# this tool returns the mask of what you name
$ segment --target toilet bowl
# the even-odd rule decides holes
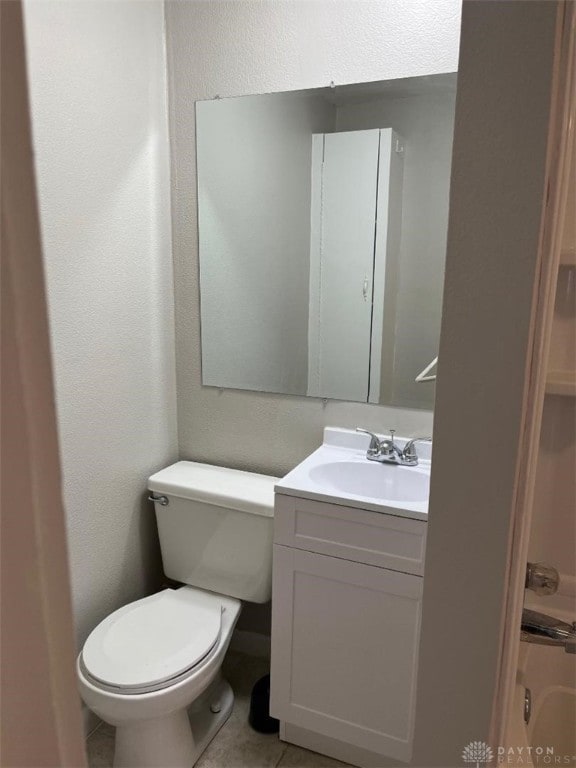
[[[77,669],[82,698],[91,710],[106,722],[116,727],[114,766],[162,766],[171,767],[192,766],[229,714],[233,704],[233,695],[229,685],[221,677],[220,668],[240,611],[240,602],[236,599],[209,593],[186,586],[176,590],[169,589],[124,607],[114,613],[93,631],[78,658]]]
[[[219,672],[241,609],[241,599],[262,603],[270,599],[273,498],[275,478],[189,462],[180,462],[154,475],[149,481],[155,503],[164,570],[172,578],[184,583],[181,587],[162,591],[122,607],[103,620],[91,633],[77,659],[77,672],[81,697],[89,708],[104,721],[116,727],[114,768],[191,768],[228,717],[233,707],[233,692]]]

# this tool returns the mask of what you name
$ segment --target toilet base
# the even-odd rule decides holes
[[[191,768],[195,763],[230,715],[233,707],[234,699],[233,692],[228,682],[218,675],[208,688],[188,709],[178,710],[166,717],[141,721],[117,727],[115,741],[114,768]]]

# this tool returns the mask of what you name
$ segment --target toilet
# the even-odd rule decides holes
[[[129,768],[191,768],[231,712],[234,698],[231,687],[221,676],[221,666],[241,609],[241,600],[263,604],[271,599],[272,547],[274,488],[277,478],[182,460],[151,476],[148,485],[155,508],[165,576],[181,584],[128,604],[109,615],[90,633],[77,660],[77,671],[81,695],[87,706],[104,721],[116,727],[114,766]]]

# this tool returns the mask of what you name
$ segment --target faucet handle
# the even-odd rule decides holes
[[[374,433],[370,431],[360,427],[356,427],[357,432],[366,434],[370,436],[371,438],[370,444],[367,453],[369,455],[376,455],[379,453],[381,446],[381,442],[378,436]]]
[[[559,573],[557,569],[544,563],[537,563],[527,562],[525,588],[533,591],[539,595],[551,595],[556,593],[558,589],[560,580]]]
[[[427,442],[431,442],[432,438],[428,436],[423,437],[416,437],[409,440],[408,441],[405,446],[403,452],[405,459],[417,459],[417,454],[414,446],[416,442],[422,441]]]

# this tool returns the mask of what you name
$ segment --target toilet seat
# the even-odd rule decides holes
[[[110,615],[95,628],[86,641],[80,659],[83,673],[99,687],[121,694],[136,694],[161,690],[183,679],[208,657],[220,639],[223,605],[220,596],[189,587],[174,590],[168,589],[124,606]]]

